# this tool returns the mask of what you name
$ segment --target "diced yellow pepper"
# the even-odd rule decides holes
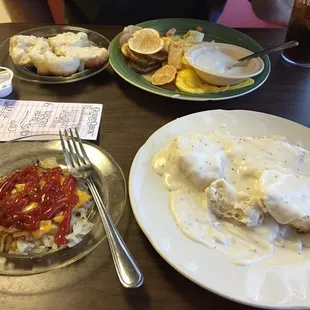
[[[75,208],[79,208],[83,206],[86,202],[90,200],[92,196],[91,196],[86,192],[79,189],[77,189],[76,192],[76,194],[79,198],[79,200]],[[53,221],[59,223],[61,223],[63,221],[65,216],[64,217],[63,212],[61,212],[53,218]]]
[[[78,195],[79,199],[79,201],[75,207],[75,208],[79,208],[81,207],[93,197],[86,192],[79,189],[76,190],[76,195]]]
[[[33,235],[35,239],[39,239],[41,238],[53,228],[52,224],[50,220],[44,220],[40,222],[40,224],[39,228],[35,231],[32,232]]]
[[[19,191],[23,191],[25,187],[25,184],[16,184],[15,187],[16,190]]]
[[[61,223],[64,219],[65,216],[61,213],[57,215],[53,218],[53,220],[54,222]]]
[[[38,203],[36,202],[32,202],[26,206],[22,211],[23,212],[27,212],[37,207],[38,205]]]

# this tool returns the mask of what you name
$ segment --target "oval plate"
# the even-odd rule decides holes
[[[163,96],[178,99],[196,101],[221,100],[242,96],[253,91],[259,87],[265,82],[269,75],[271,67],[270,61],[268,56],[262,56],[265,66],[263,72],[254,78],[254,84],[245,88],[213,94],[192,94],[178,91],[178,92],[158,87],[151,84],[141,75],[132,70],[121,53],[118,42],[119,42],[120,33],[112,41],[109,48],[109,58],[112,68],[126,81],[146,91]],[[257,42],[248,36],[238,31],[219,24],[209,22],[201,20],[189,19],[162,19],[149,21],[137,24],[144,28],[155,28],[162,36],[171,28],[177,28],[177,34],[184,35],[188,30],[192,30],[199,26],[203,28],[205,33],[204,41],[209,41],[213,40],[217,42],[233,44],[240,46],[255,52],[259,51],[263,49]]]
[[[186,237],[176,225],[168,205],[168,191],[163,187],[162,180],[152,169],[151,161],[155,153],[168,145],[175,136],[197,133],[207,133],[217,130],[223,132],[227,130],[233,135],[249,136],[278,135],[286,136],[289,142],[302,144],[306,149],[310,150],[309,128],[279,117],[262,113],[250,111],[229,111],[213,110],[190,115],[174,120],[161,128],[153,134],[141,148],[136,155],[131,168],[129,182],[129,192],[132,209],[136,219],[142,230],[158,253],[174,268],[183,275],[197,284],[223,297],[242,303],[258,307],[276,309],[309,309],[310,299],[310,248],[305,248],[302,255],[288,249],[277,248],[274,257],[246,266],[237,266],[230,262],[228,257],[216,250],[208,248]]]

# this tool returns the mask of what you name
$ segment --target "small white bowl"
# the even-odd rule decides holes
[[[211,84],[221,86],[234,85],[242,82],[251,77],[253,77],[259,74],[263,71],[264,67],[264,63],[261,58],[255,58],[248,61],[239,66],[239,68],[233,68],[230,70],[224,70],[218,71],[214,70],[201,66],[201,64],[197,64],[197,57],[201,57],[203,54],[208,55],[215,49],[237,60],[241,58],[249,55],[253,53],[253,52],[244,48],[234,45],[222,43],[217,43],[211,42],[209,43],[204,43],[195,45],[187,50],[185,54],[185,58],[187,61],[193,68],[199,77],[205,81]]]

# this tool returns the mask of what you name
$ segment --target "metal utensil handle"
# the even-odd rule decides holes
[[[280,51],[285,49],[292,48],[298,46],[299,42],[295,41],[290,41],[275,47],[269,48],[255,53],[242,58],[237,61],[239,62],[247,60],[261,56],[265,54],[268,54],[273,52]]]
[[[98,191],[92,179],[88,177],[87,182],[89,189],[92,194],[103,222],[109,244],[110,246],[113,259],[116,269],[119,278],[124,287],[131,288],[137,288],[142,284],[144,279],[141,271],[134,260],[133,257],[125,244],[106,209]]]

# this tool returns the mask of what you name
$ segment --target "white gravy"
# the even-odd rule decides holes
[[[287,222],[309,211],[303,206],[300,212],[295,210],[293,216],[289,209],[285,209],[286,205],[276,204],[271,204],[270,209],[263,204],[271,199],[268,195],[268,191],[263,192],[260,181],[265,171],[275,171],[283,175],[292,174],[308,180],[302,183],[307,185],[310,179],[310,157],[308,152],[300,147],[291,145],[282,137],[240,137],[214,132],[207,135],[198,134],[186,137],[178,137],[165,149],[155,155],[152,164],[153,170],[162,177],[164,186],[169,192],[169,206],[176,222],[185,235],[191,239],[213,249],[217,249],[229,257],[232,262],[238,265],[247,265],[274,255],[277,247],[285,247],[302,254],[303,246],[310,246],[310,234],[298,234],[286,225],[280,225],[269,214],[265,212],[264,222],[253,227],[248,227],[244,224],[217,218],[211,211],[208,205],[205,191],[212,182],[221,178],[228,182],[235,190],[239,198],[251,198],[267,212],[276,208],[285,208],[281,212],[281,219]],[[284,196],[290,206],[296,198],[296,192],[288,193]],[[310,205],[310,195],[308,200],[303,205]],[[281,201],[284,197],[272,196]],[[291,182],[298,182],[298,178],[293,178]],[[284,178],[285,182],[290,182],[290,178]],[[298,188],[298,184],[294,184],[293,188]],[[286,183],[286,188],[291,187]]]
[[[0,71],[0,85],[9,81],[11,77],[11,74],[6,70],[2,70],[4,71]]]
[[[249,74],[253,72],[253,63],[252,61],[240,63],[240,65],[237,65],[229,69],[229,66],[235,63],[239,57],[233,57],[227,54],[222,51],[216,46],[207,46],[196,52],[198,54],[194,58],[194,62],[197,66],[206,71],[219,74],[234,75],[245,75]]]

